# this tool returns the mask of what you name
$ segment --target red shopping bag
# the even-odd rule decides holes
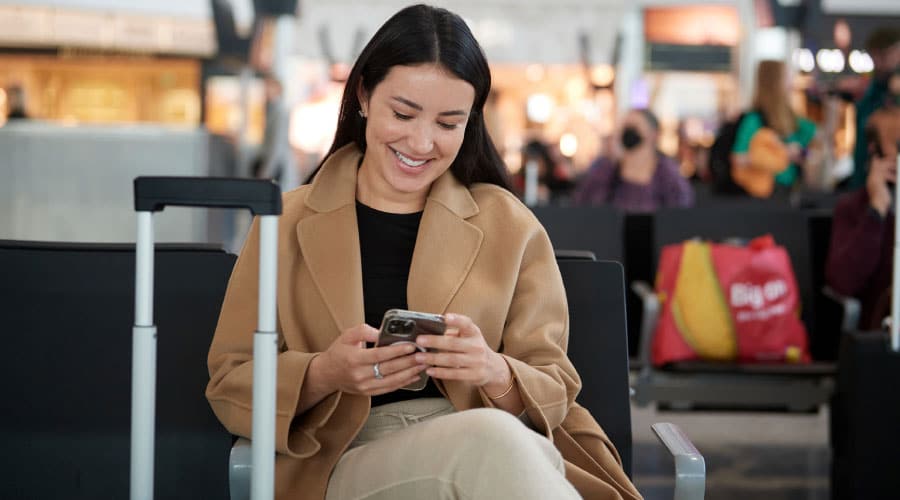
[[[783,247],[776,245],[772,237],[767,235],[752,240],[747,246],[691,241],[664,247],[657,272],[656,291],[663,305],[652,343],[652,362],[657,366],[672,362],[701,359],[710,360],[752,362],[806,362],[810,360],[806,330],[799,317],[800,298],[789,255]]]

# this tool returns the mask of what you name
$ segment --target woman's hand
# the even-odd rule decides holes
[[[887,213],[892,202],[893,194],[889,188],[889,183],[896,183],[897,175],[895,160],[889,157],[884,158],[882,157],[874,156],[870,162],[869,172],[866,185],[869,195],[870,205],[884,217]]]
[[[493,387],[497,387],[495,394],[503,391],[510,383],[512,374],[504,358],[488,346],[478,326],[467,316],[456,314],[447,314],[443,317],[448,328],[444,335],[420,335],[416,341],[417,345],[439,351],[418,353],[414,356],[417,362],[432,366],[426,370],[429,375],[438,379],[463,381],[475,386],[484,387],[486,391]]]
[[[346,330],[331,345],[328,349],[312,360],[322,379],[328,385],[332,392],[339,391],[347,393],[369,396],[379,395],[396,390],[418,380],[420,372],[427,367],[410,354],[417,351],[416,347],[409,343],[381,347],[365,348],[365,342],[377,342],[379,331],[364,323]],[[382,378],[376,378],[375,364]]]
[[[791,162],[798,165],[803,165],[805,157],[804,148],[798,143],[791,142],[787,144],[788,156]]]

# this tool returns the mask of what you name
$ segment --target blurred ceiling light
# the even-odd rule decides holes
[[[777,27],[759,28],[754,36],[753,41],[755,56],[758,60],[769,59],[783,60],[787,58],[788,36],[788,32],[784,27]]]
[[[597,87],[608,87],[613,83],[615,72],[612,66],[607,64],[600,64],[593,67],[591,71],[591,83]]]
[[[825,72],[834,73],[840,73],[845,68],[845,62],[843,54],[839,49],[820,49],[816,55],[816,61],[820,69]]]
[[[578,146],[578,141],[575,135],[571,133],[566,133],[561,136],[559,144],[559,148],[561,153],[565,156],[570,158],[574,156],[577,152]]]
[[[568,102],[572,103],[581,100],[586,95],[587,91],[586,83],[582,77],[575,77],[570,79],[565,83],[564,90]]]
[[[794,50],[793,59],[795,66],[803,72],[808,73],[812,72],[815,68],[815,59],[811,50],[807,48],[799,48]]]
[[[555,106],[553,99],[549,95],[541,93],[537,93],[529,96],[526,105],[526,114],[529,120],[536,123],[546,123],[550,118],[554,110]]]
[[[852,70],[857,73],[868,73],[874,70],[874,63],[870,55],[863,51],[853,50],[848,57],[849,64]]]
[[[541,80],[544,76],[544,67],[539,64],[529,64],[526,68],[525,72],[527,80],[531,82],[537,82]]]

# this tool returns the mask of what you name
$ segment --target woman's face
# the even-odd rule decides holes
[[[472,85],[435,64],[425,64],[413,66],[394,66],[368,97],[362,90],[359,96],[361,107],[367,118],[365,135],[367,148],[360,172],[359,196],[364,203],[382,202],[397,207],[401,204],[408,208],[421,209],[433,181],[446,171],[455,159],[463,141],[465,129],[474,101],[475,91]]]

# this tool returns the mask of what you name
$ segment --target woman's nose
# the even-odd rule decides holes
[[[432,132],[427,124],[419,124],[414,126],[409,139],[409,144],[411,149],[411,153],[424,155],[432,151],[434,144]]]

